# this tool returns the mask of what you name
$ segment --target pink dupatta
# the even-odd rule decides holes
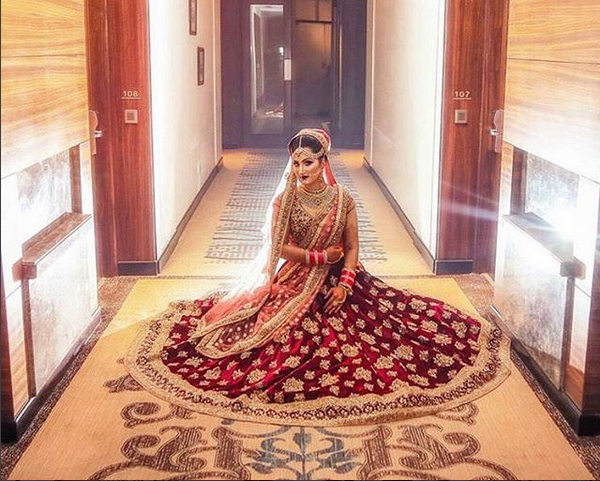
[[[190,340],[197,341],[196,350],[209,357],[217,358],[254,348],[271,339],[284,325],[297,319],[304,313],[314,298],[327,273],[329,266],[310,266],[286,261],[279,269],[281,252],[284,244],[289,242],[290,216],[296,193],[297,179],[293,171],[290,158],[286,170],[270,203],[263,231],[263,246],[246,273],[234,288],[201,318]],[[321,223],[310,248],[321,249],[339,243],[345,219],[342,187],[338,186],[336,200]],[[303,129],[296,135],[311,135],[320,141],[327,153],[330,146],[329,136],[323,131],[316,129]],[[336,182],[327,161],[325,171],[326,182],[334,186]]]

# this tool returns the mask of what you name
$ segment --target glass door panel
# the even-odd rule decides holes
[[[265,4],[251,4],[249,13],[250,51],[250,127],[252,135],[271,134],[285,134],[285,101],[286,93],[284,75],[284,64],[286,49],[286,24],[283,5]]]

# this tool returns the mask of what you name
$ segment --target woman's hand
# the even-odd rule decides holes
[[[325,249],[327,255],[327,259],[329,264],[334,264],[344,257],[344,251],[342,247],[338,245],[334,246],[331,246]]]
[[[347,293],[343,287],[336,286],[331,288],[325,296],[327,300],[324,309],[326,314],[330,315],[338,312],[342,306],[346,299]]]

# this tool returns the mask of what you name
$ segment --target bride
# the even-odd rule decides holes
[[[283,424],[325,426],[374,422],[423,415],[452,408],[485,394],[501,383],[509,374],[509,341],[499,330],[440,301],[392,287],[367,272],[359,262],[358,222],[355,204],[348,190],[335,182],[328,159],[330,140],[325,130],[303,128],[289,143],[290,162],[270,205],[264,230],[265,240],[260,253],[238,285],[224,296],[218,294],[194,301],[173,303],[166,313],[147,323],[129,352],[126,364],[131,375],[147,389],[170,402],[197,411],[236,419]]]

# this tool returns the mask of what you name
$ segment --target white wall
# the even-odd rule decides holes
[[[215,0],[198,0],[197,35],[193,36],[188,34],[188,0],[149,1],[152,105],[152,131],[157,252],[160,257],[176,230],[177,226],[214,167],[220,156],[220,99],[215,97],[220,94],[220,88],[214,88],[220,83],[218,71],[221,67],[215,61],[215,50],[219,50],[218,30],[218,5]],[[205,47],[205,82],[203,86],[197,86],[196,63],[196,46]]]
[[[368,53],[367,66],[373,69],[366,76],[371,76],[372,84],[367,89],[367,118],[366,135],[373,136],[365,142],[368,160],[406,214],[421,239],[435,257],[437,229],[442,92],[445,0],[371,0],[370,8],[374,23],[367,28],[372,29],[372,49]]]

